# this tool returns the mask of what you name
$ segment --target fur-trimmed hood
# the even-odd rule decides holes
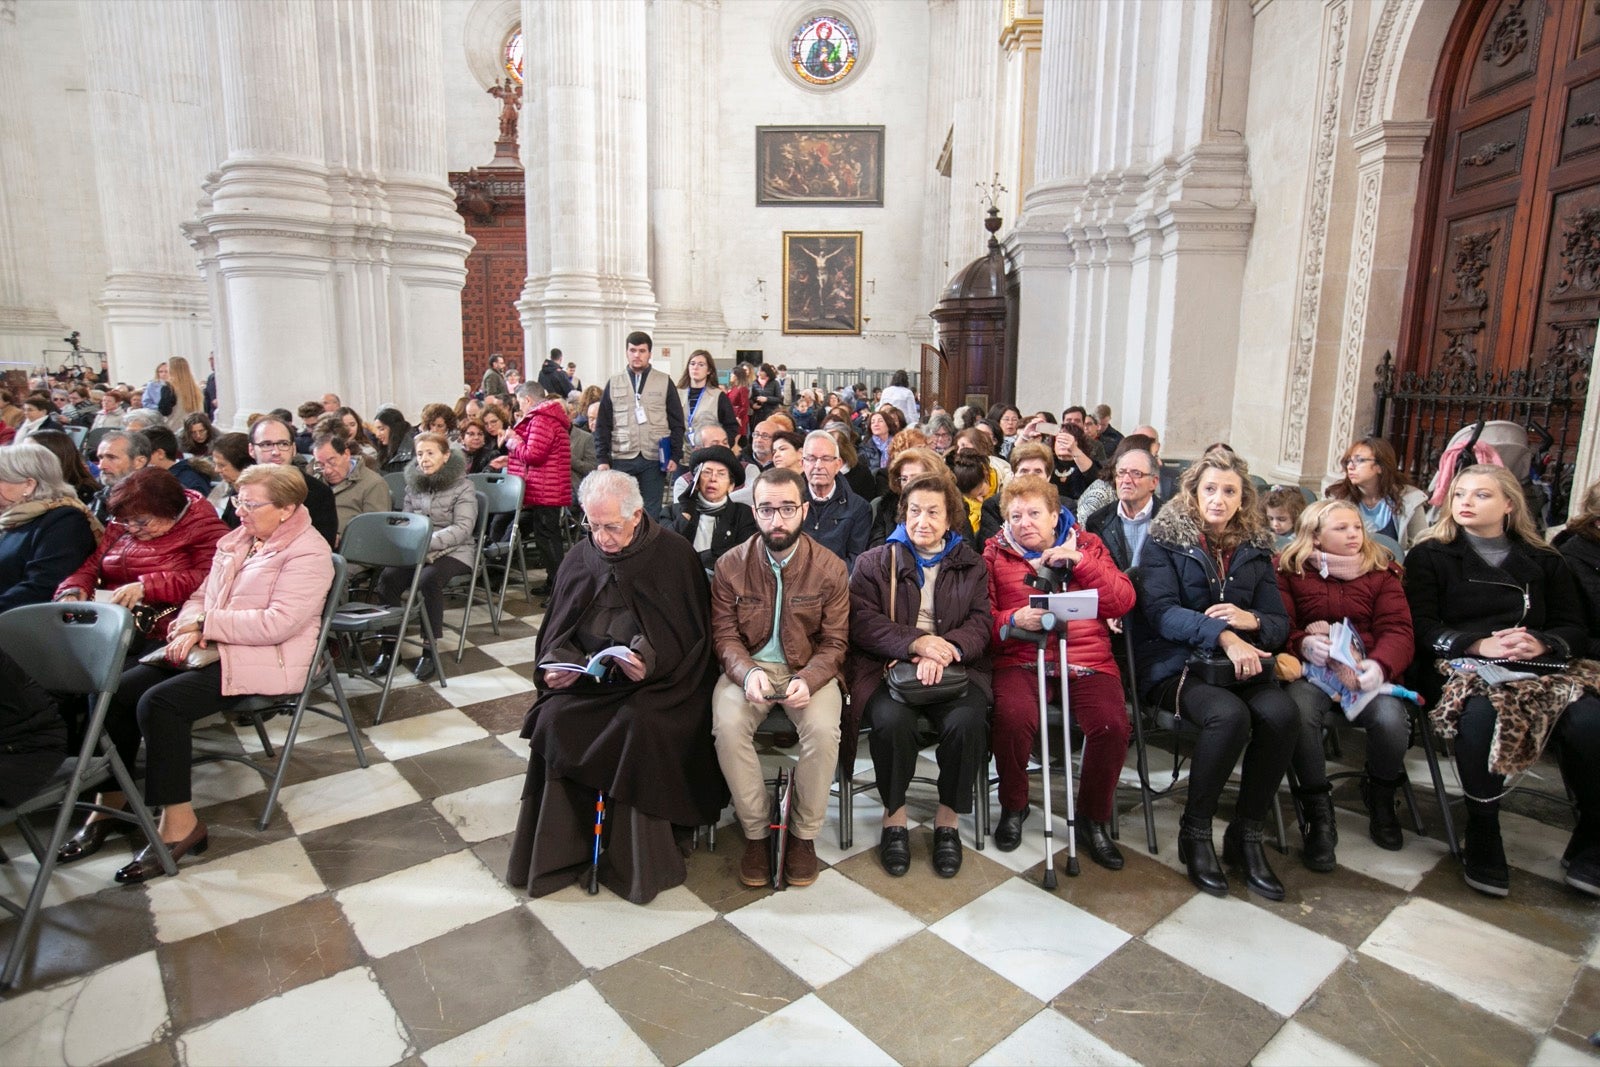
[[[405,478],[407,489],[413,493],[437,493],[450,487],[462,479],[466,471],[466,461],[462,453],[451,447],[442,467],[432,475],[425,475],[414,458],[405,468]]]
[[[1150,537],[1164,544],[1181,549],[1196,548],[1200,546],[1201,526],[1198,516],[1187,499],[1180,496],[1165,503],[1151,522]],[[1271,556],[1274,550],[1274,538],[1269,528],[1263,527],[1248,542]]]

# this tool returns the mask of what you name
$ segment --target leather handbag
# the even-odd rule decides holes
[[[179,605],[166,605],[140,601],[131,610],[135,627],[142,636],[149,637],[154,634],[163,620],[179,611]]]
[[[1184,670],[1187,677],[1200,683],[1220,687],[1230,687],[1246,682],[1254,683],[1263,680],[1276,681],[1275,658],[1270,655],[1261,656],[1261,674],[1249,679],[1238,679],[1233,661],[1221,649],[1211,652],[1193,651],[1186,661]]]
[[[149,665],[180,670],[198,670],[220,661],[220,651],[214,643],[210,647],[204,648],[197,645],[191,649],[184,661],[180,664],[173,664],[166,657],[166,646],[164,645],[140,657],[140,662]]]
[[[965,695],[968,685],[967,668],[956,663],[946,666],[938,683],[928,686],[918,678],[916,665],[909,661],[895,660],[885,668],[884,680],[894,698],[907,706],[924,706],[953,700]],[[894,623],[894,610],[897,591],[897,549],[891,544],[889,568],[890,573],[888,619]]]

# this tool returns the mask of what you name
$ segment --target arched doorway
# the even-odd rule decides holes
[[[1398,360],[1401,390],[1415,399],[1388,427],[1410,470],[1424,472],[1450,432],[1479,415],[1539,423],[1553,437],[1552,456],[1559,466],[1575,452],[1600,307],[1600,11],[1595,4],[1552,0],[1470,0],[1462,4],[1445,42],[1430,100],[1434,129],[1425,151]],[[1491,396],[1508,402],[1484,407]]]

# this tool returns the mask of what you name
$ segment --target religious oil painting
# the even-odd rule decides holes
[[[757,127],[757,205],[796,205],[813,204],[882,206],[884,198],[883,176],[884,126],[831,127],[813,126]]]
[[[784,268],[783,333],[799,335],[814,334],[857,334],[861,333],[860,273],[862,232],[785,232],[784,236]]]

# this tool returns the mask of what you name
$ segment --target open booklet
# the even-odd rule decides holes
[[[1345,619],[1331,625],[1329,636],[1331,646],[1326,667],[1307,662],[1304,666],[1304,677],[1339,702],[1341,709],[1349,721],[1355,720],[1370,701],[1380,695],[1391,695],[1421,704],[1421,697],[1411,690],[1385,682],[1370,691],[1362,691],[1359,680],[1362,660],[1366,658],[1366,650],[1355,628]]]
[[[632,655],[628,646],[613,645],[596,652],[584,663],[557,662],[540,664],[539,669],[547,671],[568,671],[588,675],[597,679],[603,677],[607,668],[604,660]]]

